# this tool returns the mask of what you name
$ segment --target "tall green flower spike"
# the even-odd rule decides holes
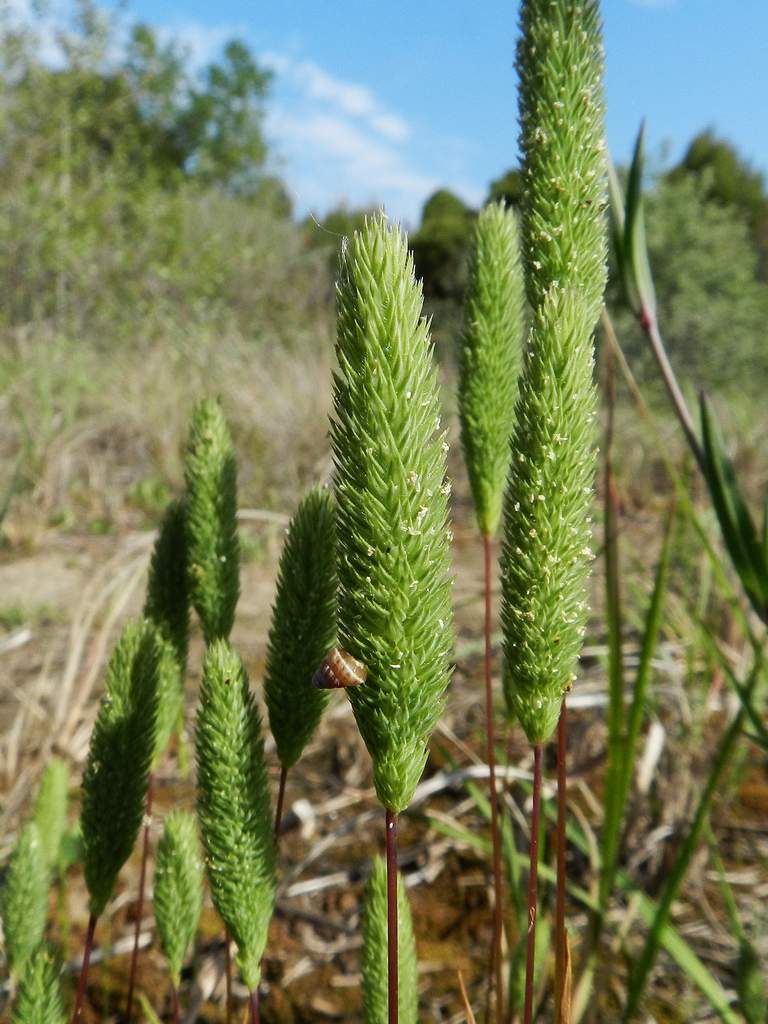
[[[62,1024],[66,1021],[60,983],[60,966],[57,959],[45,945],[40,945],[31,956],[25,974],[20,983],[16,1000],[11,1017],[11,1024]]]
[[[42,939],[45,927],[48,902],[48,868],[38,828],[34,822],[29,822],[22,830],[11,857],[0,896],[0,913],[2,917],[6,959],[9,971],[17,979],[23,976],[30,957]]]
[[[532,744],[545,741],[556,726],[563,694],[570,688],[583,636],[587,611],[585,587],[592,557],[590,519],[594,465],[592,426],[596,402],[592,374],[591,317],[578,293],[553,290],[535,316],[517,407],[517,423],[512,447],[513,460],[506,500],[504,541],[502,555],[502,616],[505,656],[504,689],[510,711],[519,719]]]
[[[453,640],[449,569],[449,532],[447,528],[446,439],[440,428],[438,387],[426,320],[421,317],[422,297],[404,235],[378,214],[343,249],[338,297],[338,372],[335,376],[332,439],[335,462],[339,585],[339,634],[341,647],[368,666],[367,682],[347,691],[362,735],[373,760],[374,782],[378,799],[395,814],[406,808],[426,764],[428,738],[442,710]]]
[[[387,907],[387,884],[386,865],[383,858],[376,858],[366,890],[363,913],[362,984],[363,1018],[364,1024],[387,1024],[388,1018]],[[399,1024],[416,1024],[418,1013],[417,980],[417,959],[410,907],[402,878],[399,874],[397,882],[399,948],[398,995]]]
[[[46,863],[50,871],[59,863],[62,839],[66,828],[69,790],[69,771],[64,761],[54,756],[48,763],[42,777],[33,808],[32,816],[37,827]]]
[[[494,536],[499,523],[509,463],[509,443],[514,421],[514,408],[522,350],[525,303],[523,273],[519,258],[519,234],[516,214],[499,202],[482,209],[476,224],[465,310],[465,321],[460,347],[459,408],[462,441],[478,524],[483,536]]]
[[[224,640],[212,644],[205,658],[196,733],[198,776],[198,811],[213,902],[238,947],[238,963],[246,985],[252,991],[256,989],[275,897],[275,848],[273,840],[268,782],[264,760],[260,718],[240,658]]]
[[[184,960],[195,936],[202,908],[203,888],[203,868],[198,845],[196,821],[191,813],[175,808],[166,819],[163,835],[157,845],[154,890],[154,906],[161,947],[168,961],[173,985],[178,988]]]
[[[590,519],[594,470],[593,429],[596,401],[593,379],[593,331],[601,307],[605,281],[606,231],[604,212],[605,170],[602,115],[602,54],[598,3],[594,0],[523,0],[521,17],[523,33],[518,52],[524,177],[523,230],[528,296],[534,312],[517,403],[509,482],[505,498],[505,535],[502,556],[502,616],[505,656],[504,687],[509,709],[520,721],[532,745],[545,741],[556,727],[563,695],[571,686],[586,623],[586,582],[592,557]]]
[[[264,686],[270,725],[282,766],[287,770],[295,763],[318,724],[330,696],[329,691],[315,688],[312,684],[313,674],[335,642],[337,588],[334,507],[332,494],[324,488],[315,488],[303,498],[289,526],[278,570],[277,589],[269,635]]]
[[[523,183],[523,247],[528,299],[533,311],[541,307],[552,285],[582,292],[588,318],[594,325],[601,311],[606,273],[605,185],[606,165],[604,151],[603,54],[598,0],[523,0],[521,11],[521,34],[517,57],[519,86]]]
[[[161,642],[155,629],[148,621],[126,625],[110,659],[105,691],[91,737],[90,746],[82,783],[82,803],[81,820],[86,882],[90,896],[90,909],[95,919],[100,916],[112,892],[120,869],[131,854],[143,818],[148,777],[155,748]]]
[[[155,623],[162,636],[172,644],[182,679],[186,671],[189,636],[189,595],[187,565],[187,541],[185,507],[183,501],[177,500],[169,504],[164,515],[150,561],[147,590],[144,612],[145,617]]]
[[[188,553],[189,583],[192,603],[201,619],[206,645],[218,638],[228,638],[232,628],[239,591],[239,574],[240,552],[236,518],[237,508],[236,464],[233,444],[220,404],[213,400],[202,400],[195,409],[186,453],[185,472],[187,491],[186,520]]]

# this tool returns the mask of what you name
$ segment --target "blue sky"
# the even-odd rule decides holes
[[[240,36],[275,73],[266,126],[276,169],[287,181],[299,213],[323,211],[343,200],[352,205],[382,202],[390,214],[413,225],[426,196],[444,184],[475,205],[483,199],[489,182],[515,163],[517,155],[516,92],[514,62],[518,4],[512,0],[388,0],[387,4],[360,0],[270,0],[260,3],[244,0],[132,0],[128,14],[149,21],[187,45],[197,62],[213,57],[227,38]],[[628,158],[640,118],[646,117],[650,152],[658,162],[677,159],[694,133],[708,126],[733,142],[757,169],[768,170],[768,0],[602,0],[605,35],[608,145],[617,161]]]

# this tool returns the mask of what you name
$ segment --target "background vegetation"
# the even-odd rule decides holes
[[[245,570],[242,624],[246,653],[260,675],[269,602],[281,529],[305,487],[327,477],[330,461],[327,437],[338,239],[361,225],[366,211],[344,207],[300,221],[284,184],[266,171],[268,153],[262,128],[272,79],[245,46],[233,40],[215,63],[196,72],[177,48],[138,24],[125,37],[96,7],[84,2],[74,23],[58,30],[59,60],[43,60],[36,30],[0,23],[0,526],[3,541],[0,656],[6,660],[0,759],[5,788],[0,839],[6,849],[49,742],[35,700],[60,728],[61,751],[77,764],[84,758],[82,722],[91,723],[95,680],[148,552],[142,542],[181,483],[183,443],[194,402],[202,395],[221,395],[238,452]],[[755,496],[766,478],[764,393],[768,384],[768,194],[763,180],[726,141],[703,129],[676,166],[659,167],[645,185],[648,241],[665,341],[685,387],[715,394],[747,492]],[[738,659],[744,642],[695,529],[686,520],[675,528],[665,620],[655,670],[661,682],[650,701],[667,743],[650,763],[643,810],[626,828],[627,862],[651,892],[660,885],[671,853],[667,840],[689,813],[700,780],[701,754],[725,682],[716,653],[700,638],[705,627]],[[614,453],[621,505],[627,660],[633,659],[658,543],[662,510],[673,488],[670,467],[690,471],[639,327],[623,308],[615,280],[609,286],[609,307],[623,349],[655,418],[653,428],[639,417],[626,392],[619,390]],[[761,766],[744,756],[730,780],[736,823],[725,830],[729,874],[700,871],[683,913],[687,936],[727,985],[736,985],[740,949],[723,922],[730,883],[746,935],[765,935],[764,916],[755,899],[766,892],[764,824],[768,798]],[[428,199],[409,239],[434,325],[448,410],[454,407],[455,343],[460,329],[471,235],[477,212],[443,188]],[[457,691],[465,687],[435,744],[435,763],[447,771],[480,741],[474,559],[468,487],[452,452],[459,618]],[[484,928],[473,915],[486,896],[476,882],[457,888],[488,852],[471,844],[471,828],[432,897],[445,906],[414,900],[414,918],[423,960],[451,965]],[[302,783],[318,809],[328,800],[327,774],[340,781],[332,800],[370,785],[336,716]],[[599,566],[583,673],[599,708],[606,650]],[[606,737],[587,712],[574,726],[575,776],[588,789]],[[329,1009],[316,994],[346,963],[342,926],[313,955],[321,966],[307,1000],[312,1021]],[[666,1012],[698,1005],[678,973],[656,978],[656,995]],[[296,813],[287,854],[297,872],[317,823]],[[486,199],[520,200],[518,169],[500,168]],[[434,1007],[455,1000],[455,975],[435,968]],[[297,973],[306,945],[283,921],[285,948]],[[455,837],[457,810],[446,802],[428,822]],[[714,910],[716,941],[701,935],[702,906]],[[346,913],[341,894],[326,909],[330,918]],[[578,813],[590,815],[589,796],[580,790]],[[415,855],[409,866],[428,876],[430,867]],[[702,485],[690,476],[692,500],[703,499]],[[418,921],[437,922],[437,940]],[[702,500],[705,530],[714,523]],[[355,1019],[341,995],[336,1006]]]

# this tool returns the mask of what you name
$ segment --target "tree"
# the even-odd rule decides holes
[[[702,182],[703,192],[708,199],[739,210],[749,225],[753,241],[760,255],[759,271],[764,280],[768,278],[768,202],[763,175],[749,166],[730,143],[717,138],[711,129],[697,135],[691,142],[682,160],[669,174],[670,181],[677,181],[686,176],[693,175]]]
[[[523,190],[522,173],[518,168],[512,168],[500,177],[490,183],[488,196],[486,203],[496,202],[502,200],[509,206],[516,207],[520,204]]]
[[[418,231],[411,237],[411,241],[417,276],[422,278],[425,297],[429,299],[448,300],[457,303],[461,301],[467,280],[467,259],[475,213],[458,197],[446,189],[441,189],[428,198],[423,208],[421,224]]]
[[[659,306],[659,322],[671,356],[683,382],[710,390],[732,386],[764,390],[768,366],[764,342],[764,327],[768,314],[768,285],[756,280],[757,257],[746,222],[733,216],[732,210],[710,200],[706,180],[691,176],[668,176],[659,180],[646,196],[646,221],[650,262]],[[621,333],[636,364],[651,366],[644,338],[631,320],[621,311],[616,314]],[[655,380],[655,369],[648,374]]]

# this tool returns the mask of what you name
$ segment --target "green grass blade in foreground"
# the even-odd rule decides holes
[[[406,808],[427,762],[427,741],[442,710],[453,640],[447,529],[446,439],[440,428],[439,394],[427,323],[422,317],[422,297],[404,235],[376,214],[343,250],[338,297],[338,372],[335,377],[332,432],[339,555],[339,641],[342,647],[369,667],[366,683],[347,690],[361,734],[373,759],[374,783],[379,801],[394,814]]]
[[[225,641],[215,641],[205,658],[196,733],[198,776],[198,812],[213,903],[238,947],[238,963],[246,984],[251,992],[256,989],[275,897],[275,859],[268,782],[264,759],[260,717],[240,658]]]
[[[178,989],[184,960],[195,936],[202,908],[203,888],[203,867],[198,844],[196,820],[191,813],[175,808],[166,818],[163,835],[157,845],[154,890],[154,907],[161,948],[168,960],[172,984]]]
[[[661,933],[668,921],[672,905],[686,874],[705,825],[713,798],[738,741],[746,716],[742,706],[721,739],[706,783],[700,797],[693,820],[670,871],[667,875],[665,885],[657,906],[653,922],[640,955],[630,973],[625,1011],[622,1020],[630,1022],[639,1009],[640,1001],[659,949]],[[764,666],[762,656],[758,654],[746,685],[747,694],[752,694]]]
[[[726,453],[715,417],[704,395],[700,402],[705,475],[726,547],[746,593],[756,612],[764,622],[768,621],[768,564],[764,556],[764,548],[738,483],[733,465]]]
[[[11,1024],[63,1024],[66,1020],[60,982],[61,969],[57,957],[44,945],[39,945],[30,958],[25,974],[19,985],[18,992],[11,1016]]]
[[[365,893],[363,912],[363,945],[361,961],[362,979],[363,1024],[388,1024],[387,901],[387,886],[386,865],[383,859],[377,857],[374,861],[371,875]],[[399,977],[398,994],[399,1024],[416,1024],[418,1016],[417,981],[417,959],[410,907],[402,877],[398,875],[397,883],[399,946]]]
[[[462,443],[479,529],[484,536],[494,536],[498,526],[510,457],[509,444],[514,418],[514,406],[522,354],[525,297],[522,267],[520,261],[517,217],[513,210],[496,203],[485,207],[478,216],[474,236],[464,317],[464,326],[459,349],[459,409]]]
[[[330,692],[312,686],[312,676],[335,642],[337,591],[334,497],[327,489],[315,488],[303,498],[289,526],[278,570],[277,588],[268,640],[264,687],[270,725],[282,766],[287,769],[295,763],[318,724],[330,696]]]
[[[186,516],[183,500],[171,501],[166,509],[153,550],[149,570],[144,615],[154,623],[163,637],[172,643],[182,680],[186,671],[189,637],[189,590],[188,586]]]
[[[45,928],[48,903],[48,866],[39,831],[35,822],[29,822],[22,830],[11,856],[0,893],[0,914],[2,918],[6,960],[9,971],[15,979],[23,977],[29,958],[41,942]]]
[[[65,761],[54,756],[48,763],[43,774],[33,808],[32,817],[37,826],[43,851],[49,870],[54,869],[59,862],[62,838],[66,829],[69,791],[69,771]]]
[[[126,625],[108,664],[106,686],[92,734],[82,785],[82,804],[81,819],[86,881],[90,896],[90,909],[96,919],[100,916],[112,892],[118,873],[132,851],[143,818],[148,777],[154,752],[158,703],[158,677],[161,644],[157,632],[149,622]]]
[[[185,477],[187,489],[186,518],[189,584],[192,603],[199,615],[207,645],[217,638],[226,639],[231,632],[239,593],[240,548],[237,527],[237,490],[235,453],[231,437],[219,403],[211,399],[200,401],[194,411],[185,460]]]

